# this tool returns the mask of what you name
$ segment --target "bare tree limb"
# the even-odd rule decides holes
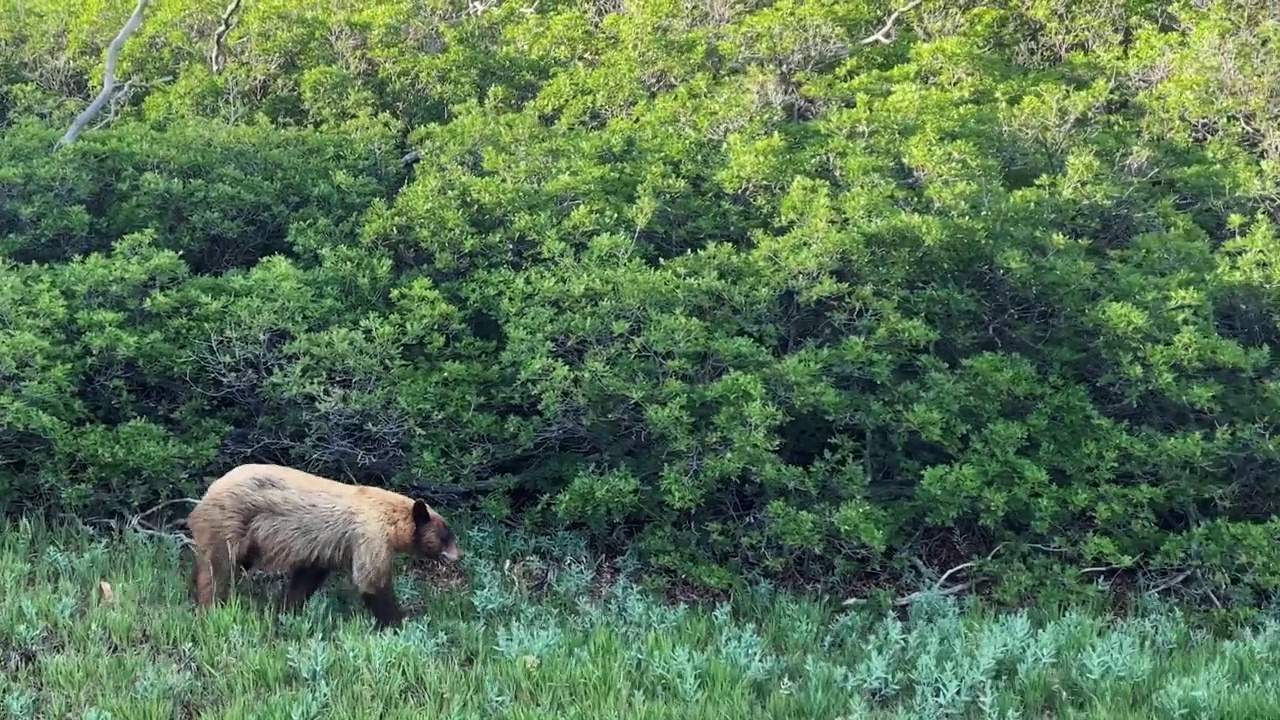
[[[1163,591],[1171,588],[1183,582],[1194,573],[1194,570],[1187,570],[1180,573],[1171,579],[1148,591],[1148,595],[1155,595]]]
[[[943,588],[939,586],[913,592],[894,601],[894,605],[901,607],[908,605],[932,594],[947,595],[952,595],[969,590],[973,587],[973,582],[966,582]]]
[[[952,595],[969,590],[974,586],[973,582],[969,581],[950,586],[945,586],[946,580],[955,573],[971,568],[975,565],[977,561],[969,561],[953,567],[942,574],[932,587],[910,593],[894,601],[894,605],[899,607],[908,605],[924,597],[935,593],[943,595]],[[989,562],[1006,544],[1002,542],[989,552],[985,559]],[[842,606],[850,606],[863,602],[863,598],[850,598],[842,602]],[[923,568],[923,563],[919,563],[918,559],[912,558],[917,561]]]
[[[179,503],[185,503],[191,505],[197,505],[199,501],[192,498],[178,498],[161,503],[137,515],[136,520],[140,521],[144,518],[158,511],[163,508]]]
[[[864,45],[870,44],[874,42],[878,42],[882,44],[889,44],[892,38],[888,36],[893,32],[896,23],[901,16],[920,5],[922,0],[912,0],[904,6],[894,11],[889,15],[884,24],[877,32],[859,41],[859,44]]]
[[[218,75],[225,66],[226,58],[226,47],[225,42],[227,34],[235,25],[242,0],[232,0],[231,4],[225,10],[221,18],[221,23],[214,36],[210,59],[213,74]]]
[[[181,532],[173,532],[157,529],[143,519],[163,508],[179,503],[198,504],[197,500],[190,498],[179,498],[164,502],[148,510],[130,517],[124,525],[123,529],[145,535],[170,539],[187,546],[191,546],[194,541]],[[91,526],[105,526],[118,533],[122,528],[120,523],[115,518],[95,518],[88,521]],[[184,520],[179,523],[186,524]]]
[[[80,134],[110,100],[114,94],[117,86],[115,71],[119,53],[125,41],[140,25],[149,0],[138,0],[138,4],[130,17],[110,44],[107,51],[102,88],[95,100],[83,111],[79,114],[65,134],[55,145],[56,150],[75,141]]]
[[[174,540],[183,545],[190,546],[194,544],[193,540],[180,532],[167,532],[155,529],[151,527],[146,523],[140,520],[140,516],[134,516],[129,523],[128,528],[137,533],[157,537],[170,539]]]

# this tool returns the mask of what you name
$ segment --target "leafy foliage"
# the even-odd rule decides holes
[[[13,509],[127,510],[189,492],[236,461],[268,461],[420,491],[539,527],[582,525],[601,543],[634,542],[650,562],[706,586],[733,586],[753,571],[843,582],[868,572],[902,575],[901,554],[980,555],[1014,540],[987,568],[1010,598],[1080,581],[1064,567],[1187,568],[1206,600],[1251,603],[1280,584],[1276,538],[1277,286],[1280,163],[1279,24],[1260,3],[927,3],[899,18],[889,43],[858,42],[881,27],[890,7],[872,2],[511,2],[249,2],[228,38],[227,69],[213,75],[205,56],[222,4],[158,6],[123,53],[121,73],[137,81],[113,107],[111,121],[55,155],[48,149],[99,77],[101,53],[130,4],[31,0],[0,10],[0,253],[0,501]]]

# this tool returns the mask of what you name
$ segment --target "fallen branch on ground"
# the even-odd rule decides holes
[[[194,544],[191,538],[179,532],[168,532],[155,529],[140,520],[138,516],[134,516],[129,523],[129,529],[137,533],[176,540],[181,544],[188,546],[192,546]]]
[[[197,504],[198,500],[190,498],[177,498],[159,504],[141,513],[132,516],[127,524],[127,528],[137,533],[176,540],[181,544],[189,546],[193,544],[192,539],[180,532],[170,532],[157,529],[143,519],[164,508],[178,503]],[[180,523],[185,524],[184,520]],[[109,524],[114,525],[113,521]]]
[[[1154,595],[1171,588],[1183,582],[1194,573],[1194,570],[1187,570],[1180,573],[1173,578],[1146,592],[1149,595]]]
[[[895,600],[894,605],[899,607],[908,605],[924,597],[932,594],[951,595],[957,594],[971,589],[975,583],[971,581],[944,587],[947,579],[958,572],[969,569],[975,565],[977,561],[969,561],[953,567],[942,574],[932,587],[910,593]],[[865,601],[861,598],[848,598],[841,604],[846,607]],[[986,556],[985,560],[989,560],[1004,547],[1005,543],[1000,543]]]
[[[141,513],[136,516],[139,519],[146,517],[154,513],[163,508],[179,503],[186,503],[192,505],[199,504],[198,500],[184,497],[166,501],[152,508]]]

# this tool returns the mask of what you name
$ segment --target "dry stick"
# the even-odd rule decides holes
[[[874,42],[878,42],[882,44],[889,44],[891,41],[887,34],[894,29],[895,24],[900,16],[920,5],[922,0],[913,0],[906,5],[892,12],[887,19],[884,25],[875,33],[859,41],[859,44],[866,45]]]
[[[116,86],[115,69],[119,53],[125,41],[140,25],[149,0],[139,0],[135,10],[108,47],[102,88],[95,100],[85,110],[80,113],[65,134],[55,145],[55,150],[75,141],[88,124],[102,109],[113,96]]]
[[[916,591],[895,600],[894,605],[899,606],[905,606],[935,592],[942,595],[953,595],[971,589],[975,583],[971,581],[943,588],[944,584],[949,577],[958,572],[973,567],[976,561],[969,561],[956,566],[946,571],[936,582],[932,588]],[[1005,543],[1001,542],[984,559],[989,560],[1002,549]],[[841,605],[849,606],[862,602],[863,598],[848,598]]]
[[[1159,593],[1181,583],[1193,574],[1195,570],[1187,570],[1180,573],[1172,579],[1148,591],[1148,595],[1154,595]]]
[[[225,67],[225,38],[234,25],[236,20],[235,16],[241,5],[241,0],[233,0],[223,13],[220,26],[215,33],[210,58],[212,71],[216,76]]]
[[[960,584],[951,586],[945,588],[935,587],[913,592],[894,601],[894,606],[906,606],[930,594],[951,595],[966,591],[974,586],[972,582],[965,582]]]
[[[128,525],[131,530],[143,534],[174,539],[185,545],[193,545],[192,540],[179,532],[166,532],[154,529],[148,524],[143,522],[143,518],[165,507],[178,503],[198,504],[198,501],[190,498],[179,498],[164,502],[152,508],[132,517]]]
[[[198,500],[190,498],[179,498],[164,502],[136,516],[139,520],[165,507],[178,503],[185,503],[193,505],[198,504]]]
[[[139,517],[135,516],[129,523],[129,529],[137,533],[176,540],[182,544],[190,546],[194,544],[192,539],[178,532],[167,532],[156,530],[147,526],[140,521]]]

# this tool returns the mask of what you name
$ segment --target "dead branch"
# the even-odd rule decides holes
[[[932,594],[947,595],[953,595],[971,589],[974,584],[971,582],[966,582],[944,588],[938,586],[913,592],[894,601],[894,605],[900,607],[908,605]]]
[[[128,524],[128,528],[137,533],[176,540],[183,545],[193,545],[193,540],[180,532],[168,532],[155,529],[142,519],[162,509],[178,503],[197,504],[199,501],[189,498],[179,498],[164,502],[132,517]]]
[[[145,536],[153,536],[159,538],[169,538],[184,544],[192,544],[192,539],[181,533],[167,532],[153,528],[142,519],[159,510],[179,502],[185,502],[189,505],[195,505],[200,501],[187,497],[180,497],[175,500],[170,500],[162,502],[151,509],[140,512],[129,520],[128,528]],[[182,523],[187,524],[183,519]]]
[[[135,517],[140,520],[158,511],[163,508],[179,503],[186,503],[192,505],[198,504],[198,500],[190,498],[179,498],[164,502],[154,507],[139,514]]]
[[[1180,573],[1173,578],[1148,591],[1148,595],[1155,595],[1163,591],[1171,588],[1183,582],[1194,573],[1194,570],[1187,570]]]
[[[175,540],[181,544],[189,546],[193,544],[193,540],[180,532],[168,532],[155,529],[141,519],[143,514],[132,516],[124,525],[125,529],[141,534]],[[119,533],[122,525],[114,518],[94,518],[87,521],[90,527],[103,526],[109,528],[112,533]]]
[[[149,0],[139,0],[136,8],[109,46],[107,51],[102,88],[95,100],[83,111],[79,114],[65,134],[55,145],[56,150],[75,141],[79,135],[114,95],[117,86],[115,72],[119,53],[125,41],[140,25]]]
[[[969,561],[953,567],[942,574],[932,587],[910,593],[894,601],[894,606],[905,606],[931,594],[951,595],[966,591],[972,588],[974,583],[970,581],[950,586],[944,587],[947,579],[958,572],[971,568],[975,565],[977,561]],[[1005,543],[1002,542],[989,552],[985,559],[988,561],[1004,547]],[[849,598],[842,603],[843,606],[849,606],[863,602],[863,598]],[[919,563],[922,567],[924,563]]]
[[[111,124],[116,118],[117,110],[125,103],[135,90],[145,89],[173,80],[172,76],[167,76],[152,83],[143,83],[132,79],[125,82],[112,94],[106,110],[99,113],[98,120],[90,129],[95,130]]]
[[[210,58],[213,75],[218,75],[225,66],[226,58],[226,47],[225,43],[226,37],[237,21],[237,14],[241,6],[241,0],[232,0],[231,4],[225,10],[221,18],[221,23],[214,36]]]
[[[191,546],[194,544],[192,539],[179,532],[167,532],[154,529],[143,523],[135,516],[129,523],[129,529],[140,534],[170,539],[178,541],[181,545]]]
[[[1062,553],[1072,552],[1071,550],[1047,545],[1032,543],[1027,543],[1026,547],[1035,549],[1039,549],[1047,552]]]
[[[892,39],[889,35],[894,29],[896,23],[901,16],[920,5],[922,0],[912,0],[908,4],[894,11],[889,15],[884,24],[877,32],[859,41],[859,44],[864,45],[870,44],[874,42],[878,42],[882,44],[889,44]]]

